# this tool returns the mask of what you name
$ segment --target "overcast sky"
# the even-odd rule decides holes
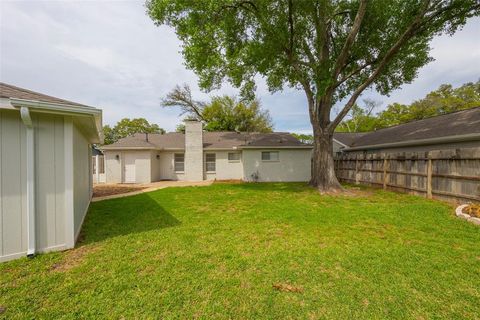
[[[104,109],[104,124],[112,124],[124,117],[144,117],[171,132],[181,120],[178,110],[160,108],[160,99],[177,84],[188,83],[198,99],[207,99],[207,94],[198,91],[196,75],[184,67],[179,42],[174,32],[166,26],[156,27],[145,13],[143,1],[10,1],[0,0],[0,81],[43,93]],[[476,18],[469,21],[462,31],[458,32],[452,37],[444,36],[434,39],[432,55],[436,60],[422,69],[414,83],[405,86],[388,97],[381,96],[372,91],[366,92],[364,96],[383,102],[383,107],[392,102],[409,103],[424,96],[443,83],[450,83],[456,86],[480,79],[480,19]],[[257,93],[264,107],[271,112],[276,131],[311,132],[304,93],[290,89],[271,95],[263,83],[259,83]],[[236,90],[228,86],[212,94],[236,94]]]

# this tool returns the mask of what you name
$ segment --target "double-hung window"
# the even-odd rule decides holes
[[[182,153],[175,153],[174,156],[174,171],[177,172],[184,172],[184,154]]]
[[[265,151],[261,153],[261,157],[262,161],[279,161],[279,152],[277,151]]]
[[[231,152],[233,153],[228,153],[228,161],[231,162],[236,162],[240,161],[240,153],[238,152]]]
[[[207,152],[205,161],[206,167],[206,172],[215,172],[216,170],[216,154],[214,153],[208,153]]]

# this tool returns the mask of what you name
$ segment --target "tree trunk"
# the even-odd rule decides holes
[[[334,168],[333,147],[333,133],[328,132],[327,128],[323,129],[318,124],[314,126],[314,145],[312,165],[312,178],[311,176],[310,184],[315,187],[321,192],[339,192],[343,190],[336,177]]]

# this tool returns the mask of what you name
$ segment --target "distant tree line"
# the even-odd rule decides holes
[[[111,144],[117,141],[122,138],[132,135],[136,133],[159,133],[164,134],[165,130],[161,128],[156,124],[149,123],[146,119],[142,118],[135,118],[133,119],[125,118],[116,123],[116,125],[112,127],[108,125],[103,126],[104,142],[105,145]]]

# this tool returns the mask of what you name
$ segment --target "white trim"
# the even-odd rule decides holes
[[[345,148],[348,148],[348,145],[345,144],[334,138],[333,137],[333,142],[335,142],[339,144]]]
[[[73,147],[73,121],[71,117],[65,117],[64,126],[64,152],[65,174],[65,246],[68,248],[73,248],[75,243],[74,234],[74,170]]]
[[[26,158],[27,186],[26,194],[27,202],[27,215],[26,219],[27,227],[27,255],[34,255],[36,251],[35,216],[35,152],[34,129],[29,108],[22,106],[20,110],[21,119],[26,127]]]
[[[66,104],[56,103],[52,103],[40,101],[14,98],[10,98],[11,105],[17,108],[28,107],[31,111],[49,113],[64,115],[69,115],[93,117],[95,127],[95,131],[98,141],[91,141],[95,143],[97,142],[102,143],[103,141],[102,114],[102,110],[91,107],[85,106]]]
[[[17,259],[23,257],[27,256],[27,251],[23,251],[23,252],[16,253],[2,256],[0,256],[0,263],[3,262],[5,262]]]

